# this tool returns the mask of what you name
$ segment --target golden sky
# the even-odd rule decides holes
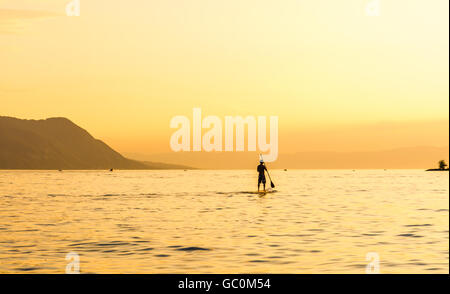
[[[205,115],[279,115],[280,152],[326,150],[343,151],[372,150],[424,145],[448,146],[449,91],[449,0],[380,0],[380,16],[366,16],[365,7],[372,0],[310,0],[226,0],[126,0],[81,0],[81,17],[65,16],[65,7],[69,0],[0,0],[0,115],[37,119],[58,116],[67,117],[119,151],[149,153],[169,151],[169,139],[174,130],[169,128],[169,120],[176,115],[192,116],[192,107],[201,107]]]

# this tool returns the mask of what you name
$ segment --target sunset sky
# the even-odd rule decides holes
[[[425,145],[442,147],[448,146],[449,102],[449,0],[380,0],[380,16],[368,16],[364,9],[371,0],[324,1],[287,0],[283,1],[265,0],[147,0],[81,0],[81,17],[65,16],[65,7],[69,0],[0,0],[0,115],[31,119],[54,117],[67,117],[120,152],[155,153],[169,151],[169,139],[174,130],[169,128],[170,119],[176,115],[192,116],[192,108],[201,107],[205,115],[279,115],[280,153],[300,151],[361,151]]]

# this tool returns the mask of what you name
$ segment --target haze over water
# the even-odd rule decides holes
[[[256,171],[250,170],[216,171],[199,170],[193,171],[0,171],[0,273],[65,273],[67,252],[79,253],[81,273],[365,273],[367,252],[379,253],[381,273],[449,273],[449,177],[447,172],[426,172],[419,170],[278,170],[270,171],[278,192],[261,196],[249,193],[256,190]]]

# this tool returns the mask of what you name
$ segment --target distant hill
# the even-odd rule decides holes
[[[89,133],[66,118],[51,118],[43,120],[25,120],[9,117],[0,116],[0,169],[125,169],[186,169],[184,166],[162,164],[149,162],[145,163],[125,158],[102,141],[94,138]]]
[[[280,161],[275,164],[276,167],[290,166],[290,168],[321,168],[334,169],[338,168],[343,169],[425,169],[431,166],[435,166],[440,159],[448,160],[449,154],[449,147],[424,147],[417,147],[401,148],[388,150],[357,152],[305,152],[280,156]]]
[[[442,159],[448,162],[449,154],[449,147],[424,147],[416,147],[377,151],[353,152],[302,152],[290,154],[279,154],[277,161],[267,165],[272,168],[289,169],[426,169],[437,165],[437,162]],[[259,162],[258,152],[173,152],[171,153],[142,155],[136,154],[127,154],[130,158],[141,160],[158,161],[181,164],[203,169],[254,169]]]

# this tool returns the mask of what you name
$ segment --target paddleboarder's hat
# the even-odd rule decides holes
[[[264,163],[264,162],[261,158],[260,163]]]

